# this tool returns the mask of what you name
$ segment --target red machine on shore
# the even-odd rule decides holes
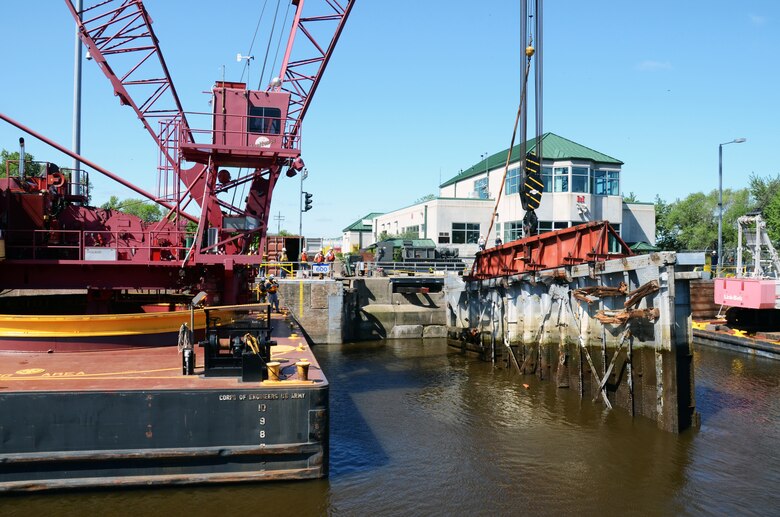
[[[131,107],[159,147],[158,195],[151,194],[1,113],[4,120],[165,208],[163,220],[148,224],[129,214],[87,206],[87,182],[82,171],[59,169],[54,164],[41,164],[28,171],[22,155],[19,174],[0,180],[0,223],[5,239],[6,259],[0,271],[0,285],[6,289],[46,289],[89,288],[93,300],[110,299],[111,292],[124,289],[207,290],[215,303],[237,303],[245,300],[258,258],[254,253],[264,250],[273,190],[282,172],[292,178],[304,167],[300,147],[301,123],[355,0],[349,0],[344,7],[330,0],[292,0],[295,13],[280,70],[265,90],[249,90],[245,83],[220,81],[212,88],[211,113],[185,113],[174,88],[148,14],[141,0],[96,1],[78,12],[71,0],[65,0],[91,58],[111,82],[120,103]],[[293,60],[293,43],[300,32],[309,46],[297,45]],[[189,122],[199,118],[206,121],[203,128]],[[242,207],[231,203],[235,198],[246,200]],[[246,189],[246,193],[236,196],[236,189]],[[307,28],[317,23],[317,31]]]
[[[738,219],[738,242],[736,258],[736,265],[733,276],[720,276],[714,280],[714,295],[715,303],[727,307],[726,319],[730,327],[746,330],[765,330],[776,331],[780,329],[780,258],[769,237],[765,222],[760,214],[749,214]],[[747,253],[752,260],[752,264],[743,265],[743,253]]]

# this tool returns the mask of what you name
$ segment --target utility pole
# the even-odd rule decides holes
[[[277,234],[281,233],[280,232],[280,226],[281,222],[285,220],[285,217],[281,215],[281,212],[278,213],[278,214],[274,216],[274,220],[276,220],[278,224],[277,229]]]

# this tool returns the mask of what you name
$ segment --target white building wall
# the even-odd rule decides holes
[[[592,193],[564,192],[544,192],[540,206],[536,213],[539,220],[545,222],[549,221],[570,224],[589,221],[606,220],[615,225],[620,225],[621,235],[623,231],[622,225],[624,213],[622,197],[618,188],[618,195],[596,195]],[[498,207],[497,222],[500,226],[503,239],[506,223],[521,222],[525,214],[519,193],[505,194],[505,186]],[[440,196],[445,197],[457,192],[457,197],[467,197],[474,189],[474,182],[485,177],[485,173],[474,176],[440,189]],[[567,160],[553,162],[547,161],[543,162],[543,167],[588,167],[592,170],[598,168],[620,171],[620,168],[612,164],[603,167],[588,161],[584,162]],[[495,199],[499,194],[504,173],[504,168],[500,167],[489,171],[488,187],[491,199]],[[652,223],[645,219],[643,224],[652,224],[652,229],[643,225],[644,230],[654,233],[654,218]],[[487,238],[489,244],[495,241],[495,230]],[[513,164],[509,170],[517,169],[519,164]],[[573,181],[569,178],[569,188]]]
[[[347,232],[344,232],[342,236],[342,249],[345,252],[351,252],[354,248],[359,249],[370,245],[374,243],[373,235],[371,231],[360,232],[358,231],[351,231]]]
[[[493,209],[493,201],[476,199],[454,199],[450,198],[430,200],[385,214],[375,219],[374,230],[377,238],[384,231],[391,235],[402,233],[403,229],[412,226],[419,226],[418,238],[428,238],[434,241],[438,247],[458,248],[461,257],[469,257],[474,255],[477,250],[477,243],[453,244],[453,223],[466,223],[479,224],[481,233],[485,234]],[[440,233],[445,233],[449,242],[440,242]],[[427,212],[427,227],[426,223],[426,210]]]
[[[623,203],[623,239],[628,242],[637,242],[642,241],[647,242],[652,245],[656,245],[656,238],[655,234],[656,222],[655,205],[651,203]]]

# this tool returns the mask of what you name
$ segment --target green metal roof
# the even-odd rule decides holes
[[[543,159],[554,161],[567,159],[588,160],[602,164],[623,165],[623,162],[607,155],[552,133],[548,132],[542,136]],[[440,188],[445,187],[496,168],[503,167],[506,163],[508,149],[492,155],[481,161],[440,185]],[[521,159],[520,151],[522,144],[517,144],[512,151],[512,158],[510,164],[518,163]],[[531,138],[526,143],[527,152],[534,150],[536,146],[536,138]]]
[[[373,229],[372,225],[367,225],[362,222],[365,220],[372,220],[377,217],[384,214],[380,212],[373,212],[359,219],[347,227],[342,230],[342,232],[357,231],[372,231]]]
[[[635,252],[652,252],[661,251],[661,248],[651,245],[648,242],[640,241],[630,246],[630,249]]]

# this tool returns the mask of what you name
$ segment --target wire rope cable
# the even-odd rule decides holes
[[[259,17],[256,26],[247,54],[247,56],[251,56],[254,44],[261,25],[264,14],[267,4],[268,0],[265,0]],[[242,70],[241,76],[239,82],[242,82],[245,74],[249,68],[249,63],[250,59],[247,59],[245,65]]]

